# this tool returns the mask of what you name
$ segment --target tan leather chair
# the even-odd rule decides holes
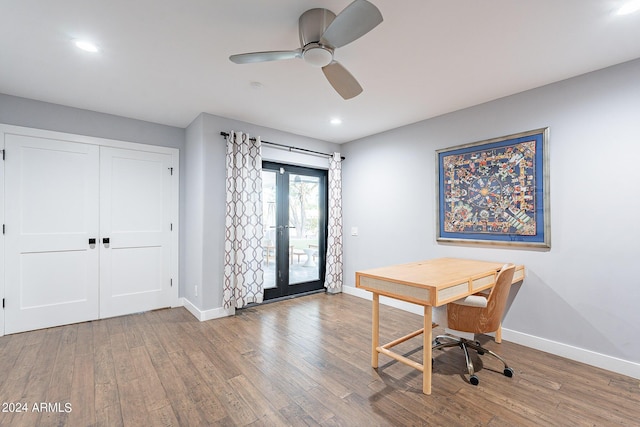
[[[488,295],[478,294],[447,304],[447,327],[453,335],[457,331],[476,334],[481,333],[499,332],[501,328],[501,323],[515,270],[515,264],[506,264],[500,271],[496,279],[496,283]],[[513,377],[513,371],[501,357],[492,351],[482,347],[478,341],[447,335],[440,335],[435,338],[432,350],[440,349],[448,347],[459,346],[464,351],[469,377],[469,382],[474,385],[478,384],[479,380],[475,374],[474,367],[469,355],[468,348],[475,349],[480,356],[486,353],[498,358],[504,365],[504,376]]]

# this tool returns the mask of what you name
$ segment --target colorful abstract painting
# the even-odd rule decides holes
[[[492,243],[502,243],[549,247],[548,224],[548,198],[545,190],[547,165],[545,156],[548,128],[437,151],[438,171],[438,183],[439,227],[438,241],[466,241]]]

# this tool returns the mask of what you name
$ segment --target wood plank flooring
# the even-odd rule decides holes
[[[487,337],[480,340],[506,358],[516,373],[513,378],[503,377],[500,362],[484,356],[478,364],[480,383],[477,387],[466,382],[464,357],[458,347],[435,352],[432,396],[423,395],[421,373],[381,355],[379,370],[370,368],[371,302],[351,296],[318,294],[240,310],[236,316],[200,323],[182,307],[0,337],[0,425],[5,426],[477,426],[634,426],[640,425],[640,381],[507,342],[498,345]],[[422,320],[419,316],[381,305],[381,339],[384,343],[421,327]],[[420,336],[395,348],[412,359],[421,360]]]

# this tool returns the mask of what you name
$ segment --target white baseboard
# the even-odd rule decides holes
[[[503,328],[502,333],[503,340],[509,341],[521,345],[600,368],[638,379],[640,379],[640,364],[587,350],[523,333]],[[423,309],[421,306],[381,296],[380,303],[419,315],[423,315]],[[368,291],[363,290],[352,286],[343,286],[342,292],[344,293],[372,301],[372,294]]]
[[[640,379],[640,364],[580,348],[523,333],[503,328],[502,333],[503,339],[515,343],[579,362],[625,375],[633,378]]]
[[[230,316],[235,314],[235,308],[225,309],[221,307],[202,311],[193,304],[185,298],[181,298],[183,302],[183,306],[195,317],[200,321],[204,321]]]

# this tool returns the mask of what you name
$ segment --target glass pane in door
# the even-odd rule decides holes
[[[320,232],[319,228],[320,220],[320,178],[316,176],[309,176],[291,173],[289,179],[289,285],[317,280],[320,276],[319,261],[319,240]]]
[[[264,289],[273,288],[277,287],[276,278],[276,256],[277,250],[276,228],[277,224],[276,207],[276,171],[262,170],[263,194],[263,224],[264,230],[263,243],[264,261],[263,259],[264,275]]]
[[[264,234],[263,238],[265,291],[264,300],[273,299],[322,290],[324,285],[327,205],[327,171],[323,170],[263,161],[263,212]]]

